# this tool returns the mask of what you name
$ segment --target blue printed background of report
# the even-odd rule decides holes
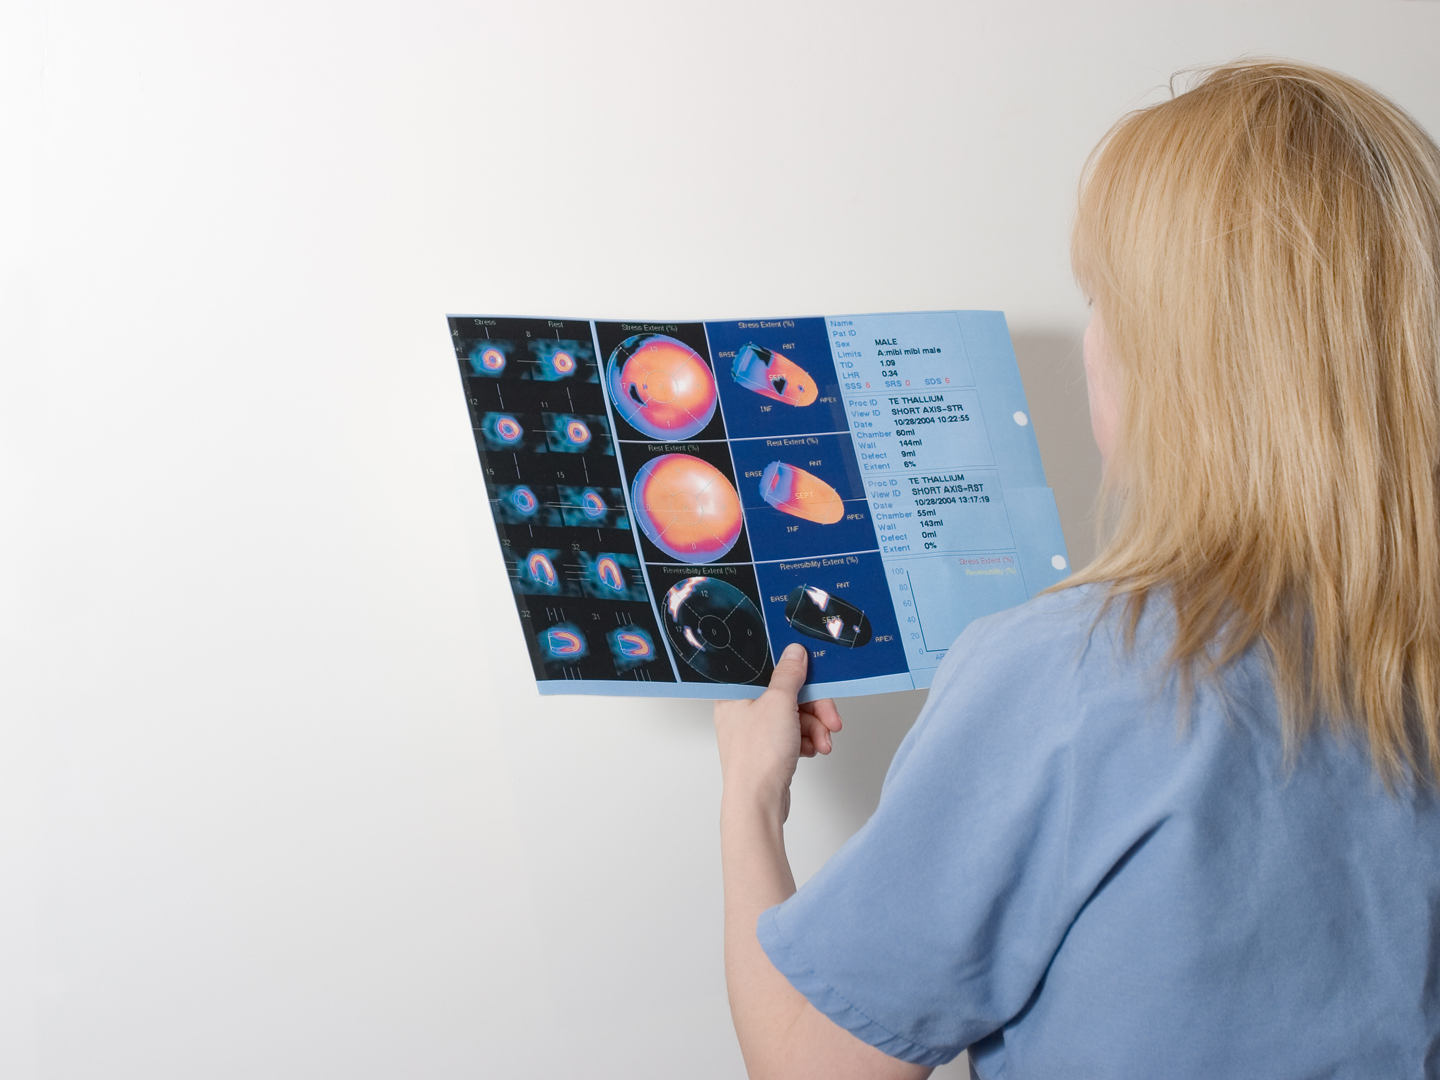
[[[1014,371],[1002,315],[995,313],[933,313],[827,318],[831,347],[891,594],[911,672],[935,667],[961,629],[980,614],[1014,605],[1064,576],[1063,544],[1053,527],[1042,529],[1040,552],[1018,551],[1006,495],[1008,486],[1043,485],[1043,476],[1029,477],[1023,460],[1038,454],[1020,454],[1021,467],[1003,480],[996,459],[995,437],[1034,447],[1019,381],[991,375]],[[1031,526],[1046,501],[1053,516],[1053,503],[1046,489],[1043,498],[1020,497],[1019,527]]]

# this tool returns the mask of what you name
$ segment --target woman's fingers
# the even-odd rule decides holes
[[[833,700],[828,699],[800,704],[797,699],[807,674],[808,654],[803,645],[791,644],[778,660],[767,691],[757,700],[716,701],[714,714],[723,770],[728,776],[732,763],[745,774],[756,768],[765,773],[777,767],[787,785],[794,768],[795,755],[807,757],[830,753],[833,747],[832,735],[841,729],[841,719]]]
[[[843,726],[838,709],[833,699],[821,699],[800,705],[802,712],[808,712],[812,714],[831,732],[838,732]]]
[[[828,754],[832,748],[831,730],[819,717],[812,712],[802,708],[799,715],[799,720],[801,727],[801,735],[802,755],[807,742],[811,748],[811,753],[804,756],[812,756],[816,753]]]

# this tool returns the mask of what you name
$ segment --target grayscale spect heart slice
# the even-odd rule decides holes
[[[718,682],[751,683],[763,676],[769,656],[769,647],[761,613],[748,596],[730,584],[710,577],[696,576],[683,580],[668,591],[663,602],[666,629],[677,656],[694,671],[705,678]]]
[[[785,616],[792,628],[804,635],[850,648],[860,648],[872,639],[872,627],[864,612],[835,594],[819,588],[802,585],[793,590],[787,598]]]

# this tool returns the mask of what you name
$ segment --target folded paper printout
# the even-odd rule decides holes
[[[492,511],[540,693],[744,698],[761,692],[781,651],[793,641],[806,646],[811,656],[806,698],[926,687],[954,637],[974,618],[1020,603],[1069,574],[1056,506],[1045,480],[1004,316],[999,312],[951,311],[660,324],[454,315],[449,322]]]

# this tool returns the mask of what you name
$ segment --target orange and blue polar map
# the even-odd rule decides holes
[[[927,687],[953,639],[975,618],[1021,603],[1070,573],[1057,511],[1045,479],[1004,315],[987,311],[942,311],[674,323],[456,315],[449,325],[484,481],[527,650],[540,693],[733,698],[759,695],[784,647],[798,641],[811,655],[805,699]]]

